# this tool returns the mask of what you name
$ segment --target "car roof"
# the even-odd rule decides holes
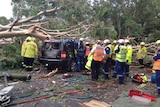
[[[44,40],[44,42],[71,42],[73,40],[71,39],[65,38],[67,39],[54,39]]]

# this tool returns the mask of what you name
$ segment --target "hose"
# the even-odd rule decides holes
[[[91,93],[92,92],[88,90],[90,89],[82,89],[84,90],[80,90],[86,93],[88,95],[82,95],[84,96],[80,95],[82,96],[78,95],[63,95],[70,98],[83,99],[87,99],[92,97],[94,95]]]

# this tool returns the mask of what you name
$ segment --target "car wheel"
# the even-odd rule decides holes
[[[76,72],[77,70],[77,66],[75,61],[71,61],[69,68],[71,68],[69,70],[73,72]]]

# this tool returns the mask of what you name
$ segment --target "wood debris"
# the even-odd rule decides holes
[[[105,102],[103,102],[96,100],[92,100],[88,102],[85,102],[83,103],[83,107],[114,107],[109,104]]]
[[[57,71],[58,73],[58,68],[54,69],[56,70],[52,70],[52,72],[49,72],[49,73],[45,75],[41,75],[40,78],[47,78],[53,76]]]

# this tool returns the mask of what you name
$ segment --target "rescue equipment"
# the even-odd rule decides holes
[[[141,74],[137,74],[132,77],[132,81],[135,82],[142,83],[146,83],[147,81],[147,76],[143,73],[139,73]]]

